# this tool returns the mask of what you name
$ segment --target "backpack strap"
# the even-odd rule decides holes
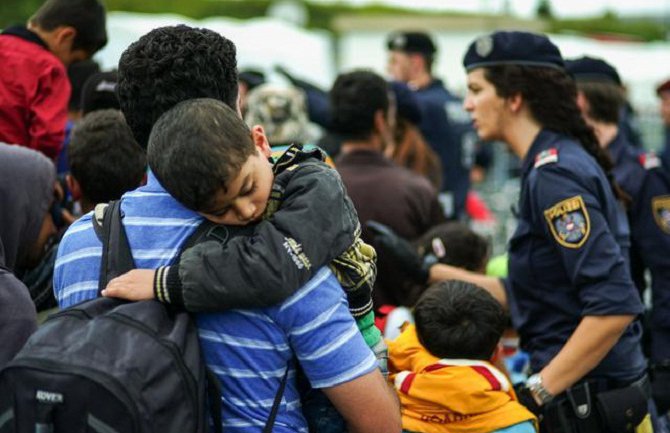
[[[127,237],[122,223],[121,200],[114,200],[104,207],[96,207],[93,220],[94,228],[102,243],[102,253],[98,289],[98,297],[110,280],[122,274],[135,268],[135,263],[132,255]],[[97,217],[102,213],[102,221]]]
[[[271,411],[270,415],[264,428],[262,433],[270,433],[272,432],[275,421],[283,396],[287,381],[289,370],[289,366],[287,365],[286,369],[279,388],[275,397]]]

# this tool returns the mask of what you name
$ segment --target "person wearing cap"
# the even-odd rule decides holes
[[[442,173],[441,164],[438,156],[426,142],[419,128],[422,116],[417,97],[407,84],[399,81],[392,81],[390,84],[395,97],[397,110],[393,144],[387,148],[385,152],[388,157],[396,163],[428,179],[437,192],[442,187]]]
[[[666,412],[670,407],[670,256],[658,252],[670,250],[670,219],[662,217],[670,214],[670,179],[653,152],[645,152],[629,145],[619,126],[619,114],[624,98],[619,85],[620,80],[615,68],[603,60],[589,57],[566,61],[566,68],[578,84],[577,102],[587,123],[592,127],[601,146],[607,150],[614,165],[612,172],[616,180],[630,199],[627,210],[631,231],[631,241],[630,260],[633,279],[641,293],[645,290],[645,269],[651,274],[652,308],[649,321],[651,342],[650,359],[652,364],[654,396],[659,412]]]
[[[462,107],[462,101],[447,90],[442,81],[432,76],[432,66],[437,49],[429,35],[422,32],[393,32],[387,39],[387,47],[389,51],[388,71],[395,80],[406,82],[414,90],[420,105],[422,114],[420,129],[424,137],[439,157],[442,164],[442,180],[440,200],[448,217],[458,219],[464,215],[465,203],[470,184],[469,177],[475,147],[477,140],[467,115]]]
[[[664,140],[662,150],[660,155],[662,163],[666,170],[670,170],[670,78],[657,87],[656,92],[660,100],[660,112],[664,128]]]
[[[649,383],[646,374],[647,364],[640,345],[642,328],[636,317],[645,310],[631,277],[627,261],[629,244],[626,216],[617,199],[623,194],[611,175],[611,161],[577,108],[575,83],[565,71],[561,52],[546,36],[524,32],[496,32],[473,40],[464,57],[469,91],[464,103],[481,140],[502,140],[522,162],[521,192],[518,204],[518,226],[509,244],[509,276],[503,280],[479,275],[443,264],[422,265],[428,280],[462,279],[482,286],[507,307],[521,339],[521,347],[530,354],[532,374],[524,386],[518,389],[518,397],[527,407],[541,417],[541,432],[582,432],[651,431]],[[416,263],[406,249],[394,248],[402,263]]]
[[[5,29],[0,36],[0,63],[4,69],[13,72],[0,74],[0,141],[25,146],[39,151],[55,161],[64,140],[68,106],[71,90],[66,69],[71,64],[89,58],[107,43],[104,6],[97,0],[47,0],[29,20],[27,26],[15,26]]]

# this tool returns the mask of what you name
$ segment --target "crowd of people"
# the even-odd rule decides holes
[[[46,431],[72,415],[64,401],[94,407],[50,382],[20,383],[16,374],[23,351],[37,343],[45,316],[110,298],[162,306],[167,313],[188,312],[197,331],[201,357],[219,394],[196,411],[209,411],[213,430],[249,432],[514,433],[668,432],[670,401],[670,255],[670,134],[670,80],[657,86],[667,138],[659,155],[646,151],[633,127],[621,76],[607,60],[588,56],[566,60],[547,35],[518,31],[497,31],[472,41],[462,61],[469,89],[463,100],[447,90],[432,67],[438,48],[425,32],[397,31],[387,37],[389,80],[369,70],[344,71],[327,91],[278,67],[283,82],[268,82],[262,71],[238,71],[235,41],[208,29],[179,25],[155,28],[125,49],[114,71],[101,71],[91,57],[106,44],[105,10],[99,0],[47,0],[25,24],[8,28],[0,34],[0,365],[0,431]],[[470,185],[490,163],[490,145],[500,141],[520,162],[520,194],[516,208],[517,226],[504,256],[491,258],[489,241],[468,225],[472,217]],[[135,269],[107,278],[110,244],[101,233],[110,208],[118,209]],[[112,431],[117,413],[90,409],[87,422],[98,431]],[[191,242],[203,229],[216,234]],[[64,372],[43,362],[39,371]],[[105,333],[91,337],[104,347]]]

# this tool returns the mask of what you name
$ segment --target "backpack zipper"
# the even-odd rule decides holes
[[[179,348],[172,342],[159,337],[158,333],[141,322],[138,321],[118,312],[113,312],[103,317],[117,321],[147,334],[157,341],[170,352],[174,361],[178,368],[179,373],[182,378],[182,382],[186,384],[187,395],[191,395],[191,404],[194,416],[199,419],[200,412],[198,409],[198,397],[196,381],[183,360]],[[200,426],[202,420],[197,419],[196,426]]]

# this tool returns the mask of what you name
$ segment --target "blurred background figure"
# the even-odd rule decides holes
[[[0,294],[0,367],[13,357],[36,328],[36,310],[28,290],[19,279],[26,269],[35,267],[45,255],[52,237],[56,232],[52,213],[54,201],[55,170],[51,161],[39,152],[29,149],[0,143],[0,215]]]
[[[664,140],[663,140],[660,154],[662,162],[666,170],[670,170],[670,78],[657,87],[656,92],[660,100],[660,113],[663,125],[663,134]]]
[[[466,198],[470,182],[469,178],[477,139],[471,126],[470,118],[463,109],[461,99],[451,94],[440,79],[434,77],[432,68],[437,49],[431,37],[423,32],[395,32],[388,36],[387,45],[389,52],[387,70],[394,80],[406,82],[415,93],[422,113],[420,129],[425,139],[439,157],[442,165],[442,184],[440,188],[440,201],[448,218],[458,219],[464,216]]]
[[[238,73],[239,99],[240,110],[243,117],[246,115],[247,107],[247,96],[250,91],[266,82],[265,74],[262,71],[254,69],[244,69]]]

